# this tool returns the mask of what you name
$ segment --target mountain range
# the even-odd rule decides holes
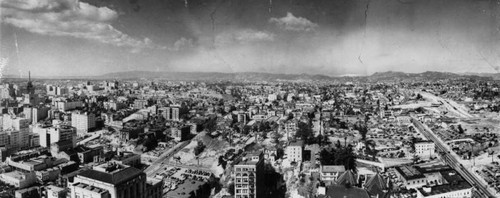
[[[430,80],[453,79],[464,78],[490,80],[500,80],[500,73],[459,73],[443,72],[429,71],[421,73],[408,73],[395,71],[377,72],[371,75],[358,75],[332,76],[316,74],[286,74],[268,73],[248,72],[232,73],[210,72],[165,72],[143,71],[126,71],[122,72],[107,73],[103,75],[93,76],[43,76],[45,77],[37,76],[33,78],[42,79],[92,79],[96,80],[115,79],[163,79],[175,81],[181,80],[190,81],[265,81],[321,81],[352,80],[378,81],[385,80],[393,81],[404,80]],[[20,78],[19,76],[7,75],[2,78],[7,78],[16,79]]]
[[[349,79],[365,79],[370,81],[383,80],[413,79],[430,80],[448,79],[463,78],[500,79],[500,74],[459,74],[447,72],[439,72],[431,71],[420,73],[408,73],[391,71],[385,72],[378,72],[368,76],[334,76],[307,74],[287,74],[265,73],[252,72],[230,73],[208,72],[163,72],[141,71],[129,71],[127,72],[115,72],[93,77],[99,79],[138,79],[142,78],[149,79],[154,79],[156,78],[172,80],[195,80],[208,81],[213,80],[230,81],[232,80],[243,81],[320,81],[348,80]]]

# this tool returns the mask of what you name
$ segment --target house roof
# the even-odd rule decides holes
[[[368,198],[370,197],[366,190],[360,188],[354,187],[347,187],[343,185],[331,185],[333,186],[328,186],[325,195],[321,195],[317,197],[320,198]]]
[[[344,166],[342,165],[324,165],[322,166],[321,167],[321,172],[324,173],[329,173],[344,172],[346,171]]]
[[[138,169],[131,167],[127,167],[122,169],[115,172],[103,172],[95,170],[90,169],[82,172],[77,175],[81,176],[100,181],[102,182],[111,184],[116,185],[128,180],[142,173],[142,171]]]
[[[353,185],[357,184],[357,177],[355,173],[351,170],[349,170],[340,175],[339,178],[337,180],[337,184],[341,185],[345,185],[348,184]]]
[[[378,197],[383,198],[387,193],[387,191],[384,192],[384,190],[388,190],[387,182],[381,175],[377,173],[377,174],[370,178],[368,180],[365,185],[365,189],[367,190],[370,195],[378,195]]]

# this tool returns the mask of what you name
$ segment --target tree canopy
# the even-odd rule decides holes
[[[334,147],[330,146],[321,150],[320,155],[320,161],[322,165],[344,165],[347,171],[348,170],[356,171],[356,156],[353,151],[352,145],[343,146],[339,144],[338,144]]]

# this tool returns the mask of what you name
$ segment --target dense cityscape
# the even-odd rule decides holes
[[[91,80],[36,79],[28,78],[4,79],[0,88],[2,118],[1,122],[0,147],[2,161],[0,179],[2,197],[95,198],[142,197],[146,198],[233,197],[315,197],[322,198],[347,197],[360,198],[495,197],[499,195],[500,179],[498,128],[500,122],[498,100],[500,83],[489,77],[449,75],[439,73],[422,73],[419,78],[408,77],[401,81],[402,73],[387,72],[364,77],[340,77],[333,80],[283,80],[251,82],[247,80],[237,81],[174,81],[158,78]]]
[[[500,198],[500,0],[0,0],[0,198]]]

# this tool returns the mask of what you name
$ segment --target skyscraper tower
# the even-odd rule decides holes
[[[34,94],[35,91],[33,85],[31,81],[30,70],[29,73],[29,77],[26,89],[28,94]]]

